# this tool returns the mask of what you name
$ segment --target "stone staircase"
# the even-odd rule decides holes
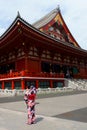
[[[87,79],[67,79],[68,81],[68,83],[66,87],[79,90],[87,90]]]

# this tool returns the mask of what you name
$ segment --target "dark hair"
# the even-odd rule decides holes
[[[31,86],[27,85],[27,88],[30,89],[30,87]]]
[[[34,85],[33,81],[30,85],[34,86]]]

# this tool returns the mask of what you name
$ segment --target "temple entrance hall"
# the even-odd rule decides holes
[[[76,66],[62,65],[55,63],[46,62],[42,62],[41,64],[41,68],[42,72],[47,73],[52,73],[56,74],[54,73],[58,74],[63,73],[65,78],[73,78],[73,77],[76,73],[77,75],[79,71],[77,67]]]

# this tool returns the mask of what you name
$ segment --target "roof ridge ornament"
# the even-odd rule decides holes
[[[17,17],[21,17],[19,11],[17,13]]]
[[[58,5],[56,9],[57,9],[58,12],[60,12],[60,5]]]

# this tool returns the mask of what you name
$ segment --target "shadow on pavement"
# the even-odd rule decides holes
[[[55,117],[65,119],[77,121],[87,123],[87,107],[83,108],[72,111],[65,113],[63,113],[58,115],[52,116]]]
[[[43,118],[41,117],[37,117],[36,119],[36,123],[37,123],[43,120]]]

